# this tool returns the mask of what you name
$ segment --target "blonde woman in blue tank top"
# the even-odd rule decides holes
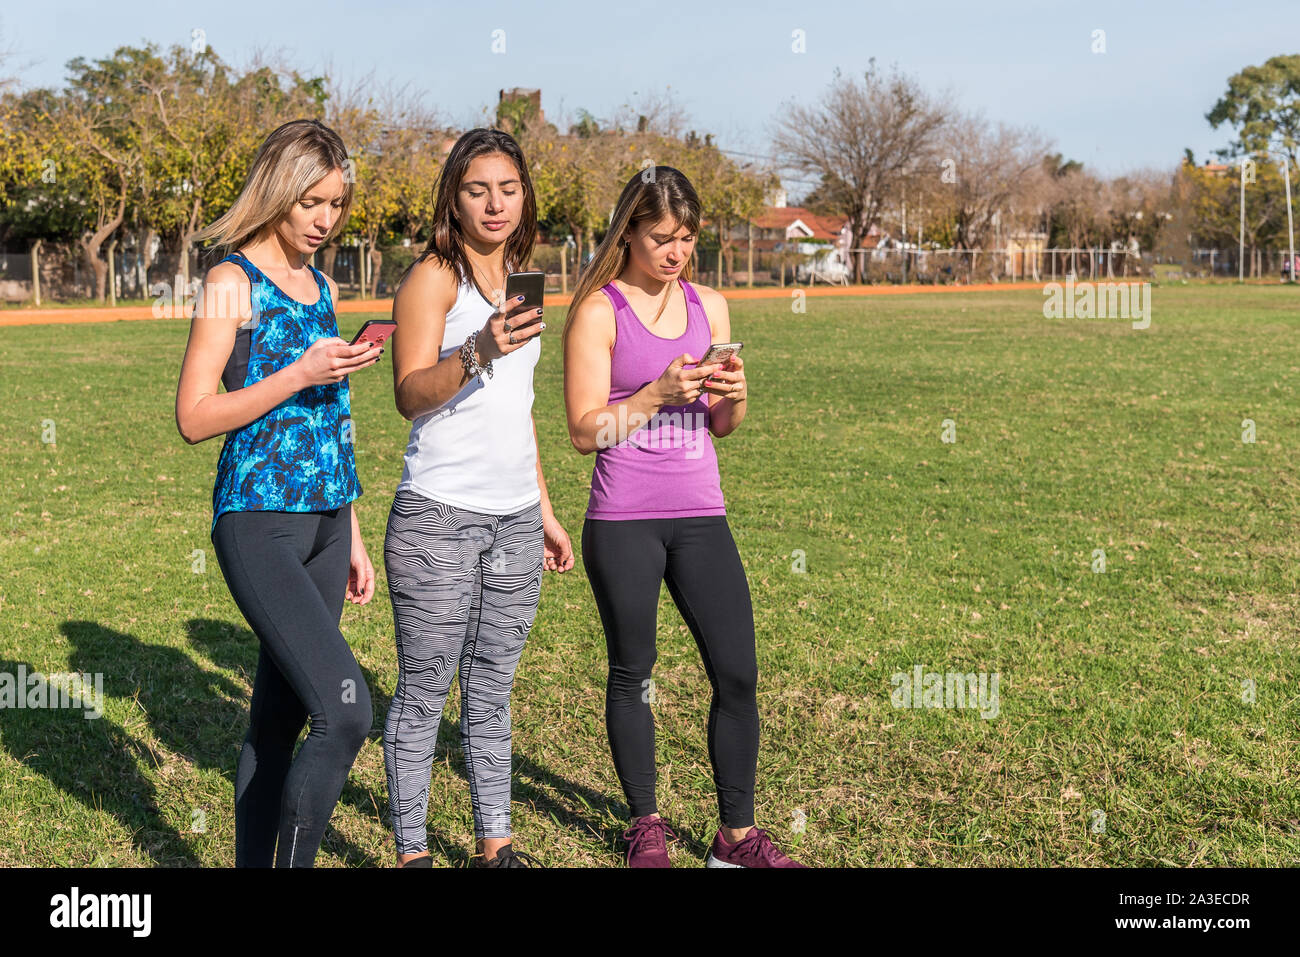
[[[574,564],[569,537],[552,512],[539,459],[532,415],[534,369],[541,351],[542,313],[502,299],[508,273],[527,269],[536,233],[536,207],[527,165],[516,142],[505,132],[477,128],[460,137],[446,160],[436,196],[432,239],[401,283],[394,303],[393,370],[396,407],[412,424],[403,472],[389,517],[385,543],[385,567],[394,614],[400,674],[384,730],[385,759],[398,866],[431,867],[426,826],[427,805],[441,713],[454,674],[459,672],[461,695],[460,729],[473,812],[476,866],[513,867],[535,865],[532,855],[512,850],[510,822],[511,764],[510,696],[515,671],[536,612],[543,570],[568,571]]]
[[[198,235],[231,252],[205,276],[180,374],[176,402],[177,428],[190,445],[224,434],[213,492],[212,541],[223,575],[260,645],[247,734],[241,747],[235,782],[235,866],[311,866],[353,761],[372,724],[371,700],[363,675],[338,626],[344,600],[365,605],[374,593],[374,570],[360,536],[353,500],[361,494],[353,454],[348,375],[377,362],[381,351],[339,339],[333,306],[338,288],[306,260],[346,225],[353,189],[343,175],[348,155],[338,135],[317,121],[299,120],[281,126],[268,136],[254,158],[247,182],[229,211]],[[310,718],[310,732],[294,756],[296,739]]]

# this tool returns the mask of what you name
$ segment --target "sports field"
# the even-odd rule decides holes
[[[1153,289],[1150,328],[1135,331],[1127,320],[1044,319],[1040,292],[809,299],[804,314],[779,299],[732,302],[733,337],[744,340],[751,399],[745,425],[718,445],[730,521],[748,572],[757,616],[761,728],[757,820],[800,861],[820,865],[1104,866],[1285,865],[1300,863],[1300,679],[1298,314],[1295,288],[1180,286]],[[186,322],[138,321],[0,329],[0,673],[102,673],[105,715],[90,721],[78,709],[0,709],[0,865],[232,865],[233,779],[258,647],[228,593],[207,536],[219,439],[190,448],[175,430],[173,406]],[[549,574],[513,693],[516,845],[552,865],[619,866],[625,808],[604,739],[604,636],[580,562],[569,574]],[[380,578],[373,602],[344,608],[342,627],[370,681],[375,721],[335,815],[317,866],[391,865],[381,730],[398,671],[382,565],[382,535],[409,427],[393,408],[389,357],[352,378],[363,533]],[[709,690],[695,646],[665,591],[661,600],[655,696],[662,813],[685,840],[671,849],[676,866],[699,866],[718,822],[704,739]],[[592,462],[571,449],[564,424],[557,320],[537,372],[535,410],[553,505],[577,546]],[[429,824],[435,864],[465,865],[472,848],[469,796],[459,749],[458,690],[452,686],[432,781]],[[916,669],[998,677],[995,708],[895,708],[896,676]],[[345,337],[374,315],[344,315]]]

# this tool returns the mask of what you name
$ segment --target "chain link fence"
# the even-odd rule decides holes
[[[719,287],[852,284],[855,259],[864,283],[937,285],[1005,282],[1100,281],[1142,278],[1147,280],[1234,279],[1238,276],[1238,249],[1191,248],[1176,257],[1101,247],[1081,248],[971,250],[898,248],[851,250],[848,256],[831,246],[813,253],[785,250],[748,250],[740,244],[725,254],[717,248],[696,247],[692,272],[698,283]],[[36,254],[0,249],[0,305],[36,305],[32,266],[38,264],[40,304],[97,304],[97,278],[79,245],[42,245]],[[362,290],[362,249],[355,245],[337,247],[317,253],[315,264],[334,278],[344,298],[390,297],[423,245],[379,246],[371,260],[368,289]],[[135,246],[115,250],[105,281],[112,280],[112,296],[106,288],[105,302],[148,303],[176,288],[181,258],[177,252],[159,248],[148,260]],[[579,272],[574,249],[557,243],[535,246],[531,268],[545,272],[547,292],[572,293]],[[1286,279],[1287,249],[1246,249],[1245,277]],[[191,254],[190,278],[201,277],[211,256]]]

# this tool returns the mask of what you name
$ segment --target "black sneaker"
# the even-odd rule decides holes
[[[426,854],[412,859],[401,865],[401,868],[432,868],[431,856]]]
[[[480,857],[475,858],[475,866],[492,868],[544,866],[533,856],[525,852],[515,852],[509,843],[498,850],[495,857],[490,860],[486,860]]]

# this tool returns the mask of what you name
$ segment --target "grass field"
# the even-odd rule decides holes
[[[759,820],[802,861],[822,865],[1288,865],[1300,862],[1298,613],[1300,376],[1295,289],[1186,286],[1154,289],[1151,328],[1134,331],[1126,320],[1046,320],[1037,292],[808,300],[804,315],[778,300],[732,304],[733,330],[744,343],[752,406],[741,430],[717,444],[729,514],[754,594],[760,673]],[[185,322],[138,322],[0,329],[0,671],[103,673],[105,717],[87,721],[78,710],[0,710],[0,865],[232,865],[234,771],[258,648],[225,587],[207,533],[218,440],[189,448],[174,428],[173,407]],[[513,695],[516,844],[553,865],[618,866],[625,808],[605,742],[603,636],[580,561],[568,575],[549,574]],[[397,676],[391,612],[381,566],[383,532],[409,426],[394,410],[388,361],[352,380],[363,533],[381,580],[373,603],[345,606],[342,627],[369,679],[376,715],[317,862],[321,866],[387,866],[392,860],[380,729]],[[661,599],[656,694],[661,810],[685,840],[672,850],[676,865],[699,865],[718,822],[704,740],[709,689],[693,642],[665,591]],[[559,339],[548,332],[536,381],[536,414],[553,504],[577,545],[593,460],[570,449],[563,422]],[[473,845],[453,686],[432,781],[429,828],[436,863],[465,864]],[[972,710],[893,707],[894,674],[934,670],[999,675],[997,716]],[[345,336],[368,317],[344,316]]]

